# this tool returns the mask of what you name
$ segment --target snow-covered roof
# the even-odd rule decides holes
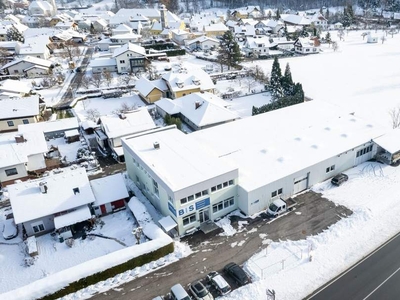
[[[373,139],[373,141],[390,153],[393,154],[399,151],[400,151],[400,129],[392,129],[394,130],[388,132],[382,136]]]
[[[113,57],[117,57],[122,54],[128,51],[131,51],[144,56],[146,55],[145,49],[142,47],[138,45],[134,44],[128,42],[128,43],[123,45],[115,50],[113,54]]]
[[[177,223],[170,217],[172,216],[168,216],[164,217],[158,221],[161,226],[163,227],[166,232],[168,232],[174,228],[177,227]]]
[[[77,168],[72,170],[68,169],[59,174],[55,174],[35,180],[13,184],[8,186],[8,190],[11,204],[13,210],[15,222],[18,224],[58,213],[64,211],[80,207],[86,204],[94,202],[95,199],[89,183],[85,168]],[[43,181],[47,187],[47,192],[42,194],[39,184]]]
[[[186,134],[176,128],[170,129],[163,128],[155,131],[151,134],[125,138],[123,141],[146,165],[151,166],[151,172],[154,172],[162,181],[168,185],[173,193],[187,187],[192,186],[209,179],[230,172],[237,172],[236,167],[230,165],[213,155],[201,150],[202,146],[194,139],[189,139],[185,138]],[[153,143],[158,142],[159,148],[155,149]],[[236,176],[232,173],[232,177]]]
[[[157,89],[161,91],[166,91],[167,89],[166,83],[161,79],[159,79],[151,81],[146,78],[142,76],[138,80],[135,85],[136,88],[143,96],[147,96],[153,89]]]
[[[190,72],[182,72],[182,73],[171,71],[165,74],[161,77],[168,82],[170,87],[174,92],[177,91],[200,88],[200,90],[209,90],[214,88],[214,84],[209,76],[204,70],[200,69],[191,69]],[[195,84],[196,80],[199,84]],[[179,87],[178,85],[179,82]]]
[[[22,57],[24,58],[17,59],[1,67],[1,69],[6,69],[10,67],[19,63],[24,62],[30,63],[34,65],[37,65],[42,66],[48,68],[53,64],[51,61],[31,56],[27,55],[29,56]],[[24,48],[24,47],[19,50],[25,49],[27,51],[23,51],[23,54],[32,53],[43,53],[43,47],[40,48],[42,48],[41,52],[38,48],[34,48],[37,46],[30,48],[29,46]],[[38,52],[34,52],[34,50],[36,51]]]
[[[55,230],[56,229],[58,229],[71,225],[84,221],[89,220],[91,217],[91,213],[89,208],[87,205],[83,205],[75,210],[59,216],[54,217]]]
[[[35,116],[39,115],[39,97],[36,95],[32,95],[34,96],[25,97],[14,99],[15,98],[4,99],[0,99],[0,120],[17,118]]]
[[[78,130],[76,129],[71,129],[73,130],[69,130],[65,131],[65,137],[68,137],[66,138],[71,137],[78,136],[79,134]]]
[[[211,24],[208,26],[204,26],[204,31],[207,32],[216,32],[227,31],[229,30],[227,26],[224,25],[226,24],[221,23],[217,23],[215,24]]]
[[[0,168],[16,165],[23,163],[27,163],[31,155],[43,153],[48,152],[48,148],[44,136],[42,132],[29,132],[23,134],[24,142],[16,143],[15,136],[21,135],[14,133],[4,133],[0,135]]]
[[[156,126],[146,107],[145,107],[129,112],[124,113],[123,119],[116,115],[112,115],[104,116],[100,117],[101,122],[108,138],[115,138],[137,133],[145,131],[156,128]]]
[[[121,173],[112,175],[92,180],[90,182],[95,198],[94,206],[98,206],[118,200],[124,199],[129,197],[128,191],[124,182],[124,179]]]
[[[28,94],[31,90],[31,88],[29,87],[27,82],[16,80],[11,79],[7,79],[5,80],[0,82],[0,91],[3,92],[9,92],[21,94]]]
[[[56,120],[50,121],[25,124],[18,125],[18,131],[19,133],[23,133],[32,131],[36,131],[45,133],[49,133],[57,131],[63,131],[71,129],[75,129],[79,127],[77,117],[73,117],[71,118],[58,119]]]
[[[266,36],[263,36],[255,38],[251,37],[247,37],[246,40],[245,44],[247,48],[256,49],[260,47],[266,48],[270,48],[276,46],[276,43],[270,41],[270,37]]]
[[[108,66],[112,66],[117,65],[116,60],[115,58],[95,58],[90,61],[90,67],[97,67]]]
[[[130,32],[130,33],[132,32],[132,28],[129,27],[129,26],[125,24],[121,24],[116,27],[117,28],[112,29],[112,32],[115,34],[119,32]]]
[[[298,25],[309,25],[311,24],[311,20],[303,16],[291,14],[281,14],[281,20],[283,20],[285,22]]]
[[[217,96],[210,93],[205,92],[203,93],[195,93],[173,100],[164,98],[156,102],[156,106],[160,107],[171,115],[178,112],[177,110],[194,124],[199,127],[215,124],[238,119],[241,117],[235,112],[227,109],[228,103]],[[171,112],[167,111],[172,108]]]
[[[211,41],[216,43],[217,44],[221,43],[216,39],[209,37],[205,36],[201,36],[192,40],[186,41],[187,46],[188,45],[199,42],[200,43],[206,42],[207,41]]]
[[[98,125],[94,122],[90,120],[86,120],[82,122],[80,123],[82,124],[80,124],[84,131],[85,130],[92,128],[96,128],[100,126]]]
[[[161,18],[160,17],[160,11],[157,9],[141,9],[131,8],[133,9],[121,8],[115,15],[115,17],[128,16],[142,15],[150,19],[156,18],[157,19]]]

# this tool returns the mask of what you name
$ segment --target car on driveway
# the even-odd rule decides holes
[[[343,173],[339,173],[341,174],[338,174],[331,179],[331,183],[336,186],[340,186],[340,185],[348,180],[348,175]]]
[[[233,262],[231,262],[224,267],[224,272],[229,276],[235,280],[238,284],[238,285],[242,286],[247,284],[250,282],[250,278],[240,266]]]
[[[14,220],[13,215],[11,212],[10,214],[6,215],[6,220],[4,221],[3,230],[3,237],[5,240],[9,240],[17,236],[18,234],[18,230]]]
[[[210,292],[207,289],[200,281],[195,281],[197,282],[192,283],[189,288],[190,291],[196,300],[212,300],[214,299]]]
[[[218,272],[214,271],[211,271],[207,276],[207,278],[209,281],[216,289],[221,296],[226,295],[230,292],[231,292],[231,287],[226,281]]]

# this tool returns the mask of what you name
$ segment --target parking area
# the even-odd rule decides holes
[[[349,216],[352,212],[345,207],[338,205],[324,198],[318,193],[308,191],[296,197],[297,205],[294,211],[269,223],[262,215],[253,219],[249,218],[244,219],[237,217],[231,217],[231,224],[238,232],[232,236],[220,235],[221,231],[216,231],[206,234],[199,231],[190,236],[183,238],[182,241],[188,243],[193,251],[191,255],[163,268],[121,286],[117,290],[113,290],[94,296],[95,299],[152,299],[159,295],[167,295],[171,286],[179,283],[188,290],[188,285],[197,280],[201,280],[206,286],[210,288],[213,295],[217,295],[216,291],[210,285],[205,278],[210,271],[217,271],[224,276],[233,289],[237,289],[237,284],[223,274],[223,267],[231,261],[241,265],[255,253],[265,247],[261,234],[274,241],[283,240],[299,240],[311,235],[318,234],[342,218]],[[239,231],[239,221],[248,221],[245,226]]]

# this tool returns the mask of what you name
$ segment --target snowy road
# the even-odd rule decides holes
[[[334,300],[349,299],[358,300],[391,299],[398,299],[400,292],[400,285],[397,283],[400,282],[400,260],[397,258],[400,251],[400,233],[394,239],[380,247],[374,252],[329,285],[324,288],[318,294],[308,299],[313,300]]]

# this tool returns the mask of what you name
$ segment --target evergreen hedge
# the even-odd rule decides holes
[[[59,298],[75,292],[79,290],[95,284],[101,281],[104,281],[117,275],[145,264],[154,261],[171,253],[174,251],[174,245],[175,244],[171,243],[167,245],[154,251],[132,259],[124,263],[110,268],[101,272],[94,274],[71,283],[67,286],[60,290],[54,293],[41,298],[41,300],[51,300]]]

